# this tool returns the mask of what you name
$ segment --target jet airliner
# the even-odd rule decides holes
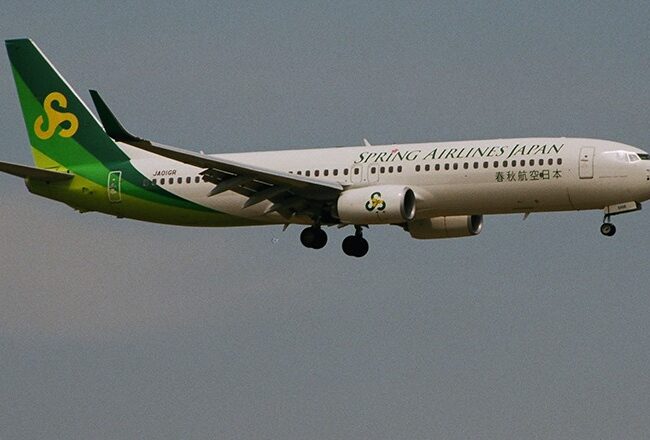
[[[342,240],[344,254],[360,258],[368,252],[368,243],[363,236],[364,228],[377,225],[392,225],[402,228],[416,240],[474,236],[483,231],[483,215],[581,210],[603,210],[602,235],[613,236],[616,230],[610,217],[641,209],[641,202],[650,198],[650,155],[638,148],[614,141],[574,138],[532,138],[374,145],[365,140],[362,146],[224,154],[208,154],[172,147],[133,135],[125,129],[96,91],[89,91],[99,118],[98,120],[31,39],[16,39],[5,41],[33,155],[34,166],[0,162],[0,171],[24,178],[29,192],[67,204],[80,212],[94,211],[125,218],[167,224],[193,226],[306,225],[299,237],[305,247],[319,250],[328,243],[324,227],[351,226],[355,232]]]

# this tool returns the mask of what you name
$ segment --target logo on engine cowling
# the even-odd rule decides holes
[[[386,208],[386,204],[382,197],[381,192],[375,192],[370,196],[370,200],[366,201],[365,208],[370,212],[375,211],[382,211]]]

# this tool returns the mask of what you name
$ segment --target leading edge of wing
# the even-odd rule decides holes
[[[46,169],[38,168],[7,162],[0,162],[0,171],[19,177],[51,182],[68,180],[73,178],[75,174],[69,173],[65,173]]]

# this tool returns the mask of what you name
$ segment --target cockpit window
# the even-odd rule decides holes
[[[639,153],[638,156],[641,160],[650,160],[650,154],[643,153]]]
[[[639,156],[635,153],[629,153],[627,154],[628,158],[628,161],[631,162],[635,162],[640,160]]]
[[[619,151],[608,151],[604,153],[606,155],[618,161],[623,162],[627,162],[628,160],[627,156],[625,151],[617,150]]]

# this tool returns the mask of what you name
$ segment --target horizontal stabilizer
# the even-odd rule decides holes
[[[51,182],[68,180],[73,178],[75,174],[69,173],[64,173],[56,171],[22,165],[5,162],[0,162],[0,171],[19,177]]]
[[[89,90],[92,99],[102,124],[107,134],[116,141],[126,142],[143,141],[142,139],[129,133],[120,123],[100,96],[98,92],[94,90]]]

